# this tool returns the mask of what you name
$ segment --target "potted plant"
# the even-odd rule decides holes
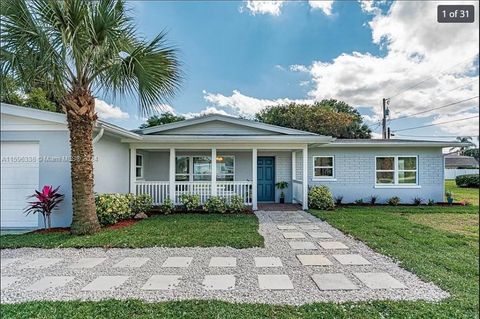
[[[285,203],[285,195],[283,191],[285,189],[288,187],[288,182],[284,181],[282,181],[275,184],[275,185],[277,189],[281,190],[280,199],[280,203]]]
[[[452,204],[454,199],[453,198],[453,193],[451,191],[447,191],[446,193],[445,191],[445,196],[447,197],[447,201],[450,206]]]

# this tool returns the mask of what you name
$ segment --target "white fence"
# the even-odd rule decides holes
[[[303,201],[303,185],[302,181],[297,180],[293,180],[293,200],[298,203],[302,203]]]
[[[243,200],[244,204],[248,205],[252,204],[252,181],[240,181],[238,182],[217,182],[217,196],[224,197],[229,202],[234,195],[240,196]],[[180,204],[180,198],[182,194],[198,195],[202,204],[210,197],[212,196],[212,187],[211,182],[175,182],[175,193],[174,204]],[[163,181],[139,181],[135,183],[135,190],[136,194],[149,194],[152,196],[154,205],[159,205],[163,203],[166,198],[169,198],[169,182]]]
[[[446,167],[444,175],[445,180],[446,179],[454,179],[458,176],[462,175],[475,174],[479,174],[479,169],[447,169]]]

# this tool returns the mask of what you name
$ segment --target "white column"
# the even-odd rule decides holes
[[[211,194],[212,196],[216,196],[217,194],[216,171],[216,162],[217,152],[216,147],[212,147],[211,150],[211,166],[212,164],[211,173]]]
[[[308,145],[305,145],[303,149],[303,167],[302,171],[303,175],[302,179],[303,193],[302,207],[304,210],[308,209]]]
[[[258,209],[257,200],[257,149],[255,146],[252,150],[252,207],[253,211]]]
[[[293,150],[291,158],[292,164],[292,183],[294,179],[295,181],[296,179],[296,152],[294,151]]]
[[[175,203],[175,163],[176,165],[175,156],[175,148],[170,148],[169,168],[169,196],[171,200]]]
[[[136,148],[134,147],[130,147],[130,193],[135,194],[136,192],[136,184],[135,186],[136,178]]]

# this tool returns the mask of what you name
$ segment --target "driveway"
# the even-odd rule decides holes
[[[265,248],[234,249],[226,247],[208,248],[164,248],[160,247],[137,249],[45,249],[27,248],[1,251],[1,301],[7,303],[35,300],[96,300],[108,298],[122,299],[131,298],[155,301],[190,299],[215,299],[236,302],[283,304],[297,305],[319,301],[401,300],[423,300],[436,301],[449,295],[433,284],[424,282],[413,274],[403,269],[389,258],[374,252],[362,243],[348,236],[312,215],[301,211],[273,212],[258,211],[257,215],[260,221],[260,232],[265,238]]]

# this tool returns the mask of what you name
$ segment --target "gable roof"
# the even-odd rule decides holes
[[[445,162],[445,166],[448,167],[477,167],[479,166],[479,162],[476,158],[469,156],[458,155],[458,154],[453,153],[451,154],[445,154],[444,156]]]
[[[134,132],[144,135],[161,134],[166,131],[173,130],[195,125],[217,121],[240,126],[251,128],[281,135],[312,136],[321,136],[314,133],[273,125],[263,123],[251,120],[238,118],[235,117],[217,114],[214,114],[185,120],[178,122],[155,126],[144,129],[136,130]]]

